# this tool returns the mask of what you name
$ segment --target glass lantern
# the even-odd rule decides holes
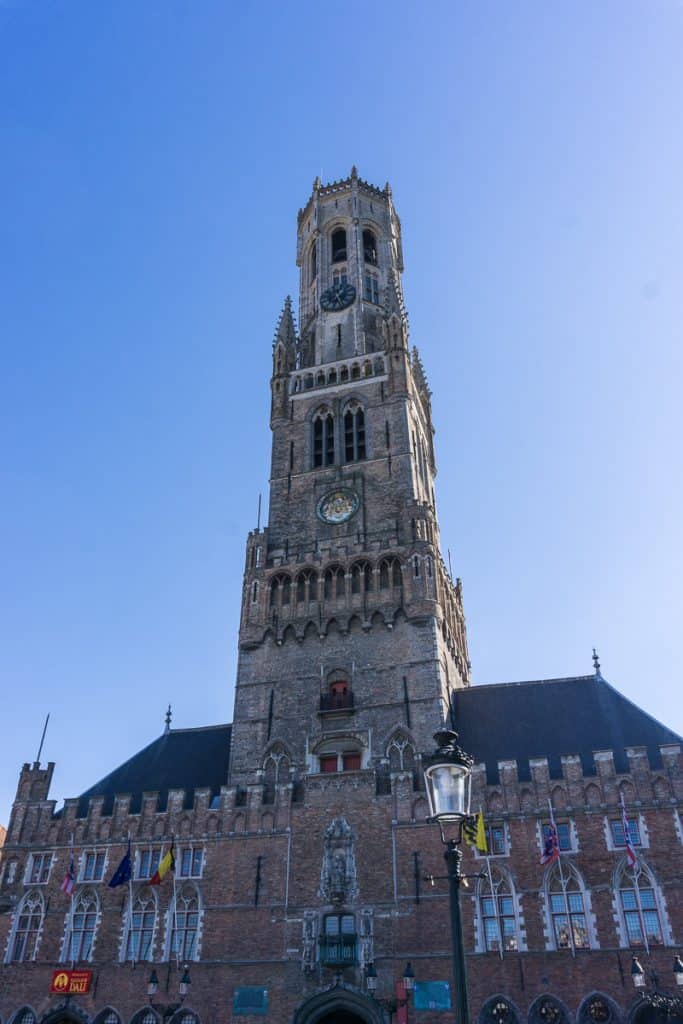
[[[457,745],[457,733],[444,731],[434,735],[439,749],[429,758],[424,773],[431,818],[440,822],[458,822],[469,816],[472,758]]]
[[[642,966],[636,957],[632,957],[631,976],[635,988],[643,988],[645,985],[645,975]]]
[[[675,956],[674,965],[673,970],[677,986],[683,986],[683,962],[679,956]]]

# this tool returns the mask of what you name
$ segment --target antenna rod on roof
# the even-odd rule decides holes
[[[36,759],[36,765],[39,766],[40,764],[40,759],[42,751],[47,728],[50,716],[49,712],[46,717],[45,724],[43,729],[40,743],[38,753]]]

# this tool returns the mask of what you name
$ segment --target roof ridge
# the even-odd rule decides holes
[[[574,681],[595,681],[595,674],[565,677],[559,677],[531,680],[524,680],[493,683],[474,683],[457,691],[459,693],[485,687],[488,689],[504,687],[550,684]]]
[[[180,728],[176,729],[170,729],[168,734],[174,734],[204,731],[226,728],[231,728],[232,723],[216,723],[216,724],[201,726]]]

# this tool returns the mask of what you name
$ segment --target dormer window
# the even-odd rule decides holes
[[[339,228],[332,233],[331,240],[331,259],[332,263],[345,262],[347,258],[347,238],[345,229]]]
[[[363,246],[364,262],[377,266],[378,261],[377,256],[377,242],[374,234],[371,230],[367,229],[363,231],[362,239],[363,241]]]

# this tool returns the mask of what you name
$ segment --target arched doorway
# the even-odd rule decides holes
[[[385,1019],[379,1003],[354,989],[343,985],[337,985],[310,998],[299,1007],[293,1016],[293,1024],[385,1024]]]

